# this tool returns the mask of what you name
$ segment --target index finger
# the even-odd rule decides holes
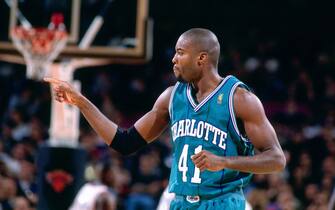
[[[44,81],[49,83],[60,84],[61,82],[61,81],[55,78],[48,77],[44,77],[43,79]]]

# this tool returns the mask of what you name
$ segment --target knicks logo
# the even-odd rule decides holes
[[[71,184],[73,181],[73,177],[68,173],[62,170],[53,170],[55,171],[48,172],[46,176],[46,179],[48,182],[52,187],[55,192],[59,193],[63,192],[66,186]]]
[[[217,104],[222,104],[223,96],[223,94],[220,94],[217,99]]]

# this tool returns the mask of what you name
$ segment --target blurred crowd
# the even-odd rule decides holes
[[[325,210],[334,187],[335,163],[335,64],[330,53],[315,50],[312,55],[305,57],[301,55],[286,54],[277,50],[276,43],[268,41],[257,44],[252,51],[227,48],[223,53],[219,71],[222,75],[233,74],[249,85],[262,101],[269,119],[274,126],[287,159],[287,167],[283,173],[270,175],[255,175],[250,185],[245,190],[246,197],[253,209],[276,210]],[[36,175],[36,158],[38,147],[48,140],[48,129],[50,121],[50,107],[51,101],[50,90],[47,84],[25,79],[25,67],[7,63],[0,63],[0,210],[26,210],[35,208],[38,201]],[[133,210],[138,209],[155,210],[160,197],[168,182],[171,154],[170,155],[169,132],[164,133],[154,144],[129,157],[122,157],[114,151],[108,148],[89,126],[86,121],[81,119],[79,144],[89,153],[85,174],[86,180],[102,182],[116,198],[117,209]],[[150,109],[154,101],[163,90],[174,82],[170,61],[174,52],[174,48],[167,48],[149,64],[138,66],[128,66],[114,65],[103,67],[77,70],[74,77],[82,82],[82,92],[108,117],[124,127],[129,127],[144,113]],[[111,169],[103,181],[99,174],[107,163]]]

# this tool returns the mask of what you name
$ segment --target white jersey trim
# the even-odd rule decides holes
[[[238,128],[236,121],[235,112],[234,113],[233,99],[234,93],[236,89],[238,86],[244,84],[241,82],[237,82],[232,88],[229,95],[229,110],[233,125],[235,132],[240,136],[243,141],[248,142],[248,141],[249,140],[242,136]]]
[[[172,93],[171,91],[171,95],[169,101],[169,111],[170,119],[172,119],[172,113],[173,115],[172,110],[173,110],[172,107],[173,100],[175,92],[180,83],[181,82],[177,82],[173,88]]]
[[[188,100],[192,106],[195,112],[197,112],[205,103],[211,99],[226,82],[231,77],[233,76],[229,75],[227,76],[226,76],[219,86],[214,89],[208,96],[197,105],[196,104],[191,94],[191,86],[192,85],[188,84],[187,89],[187,96]]]

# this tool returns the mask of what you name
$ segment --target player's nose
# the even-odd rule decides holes
[[[176,64],[177,60],[176,55],[176,53],[172,59],[172,63],[175,64]]]

